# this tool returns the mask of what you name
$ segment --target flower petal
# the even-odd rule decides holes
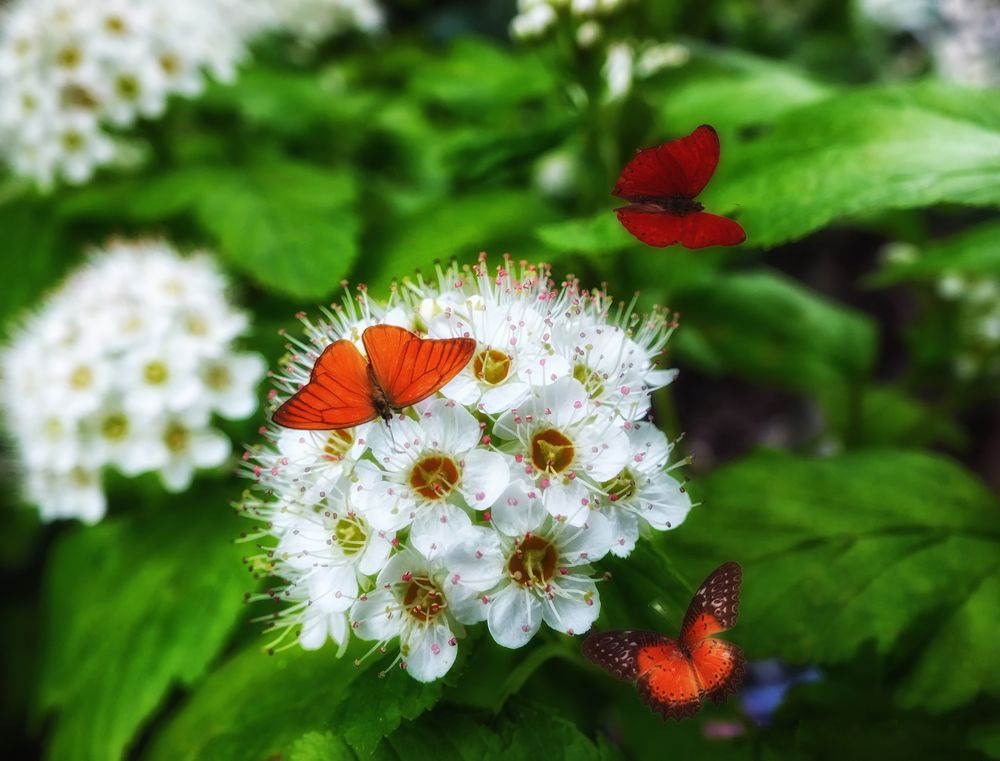
[[[494,595],[490,603],[487,618],[488,628],[495,641],[502,646],[514,649],[524,646],[538,632],[542,618],[542,604],[531,592],[517,584],[511,583]]]

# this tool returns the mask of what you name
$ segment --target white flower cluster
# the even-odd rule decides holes
[[[90,262],[75,272],[20,328],[0,358],[2,395],[7,427],[17,447],[25,474],[26,499],[38,506],[45,520],[72,517],[97,522],[107,510],[101,471],[110,466],[128,477],[156,470],[168,491],[186,490],[197,466],[219,466],[231,454],[230,440],[210,425],[213,412],[230,419],[247,418],[257,407],[256,387],[267,369],[260,355],[235,352],[231,344],[247,328],[247,317],[228,303],[225,293],[227,283],[209,256],[182,257],[163,242],[115,243],[94,253]]]
[[[384,22],[384,16],[381,8],[375,0],[216,0],[226,6],[228,18],[249,38],[272,32],[282,32],[307,45],[314,45],[338,33],[356,29],[366,33],[372,33],[380,30]]]
[[[962,379],[1000,377],[1000,279],[992,277],[949,274],[937,283],[938,292],[943,298],[956,303],[960,346],[955,355],[955,371]]]
[[[672,446],[648,418],[651,391],[672,381],[673,373],[654,365],[674,326],[670,317],[659,310],[644,320],[600,291],[583,291],[573,279],[556,286],[545,267],[506,264],[491,272],[483,259],[478,266],[440,271],[438,283],[406,282],[385,308],[370,300],[364,290],[316,323],[304,318],[306,341],[293,340],[272,400],[280,402],[307,381],[318,355],[332,342],[347,337],[362,349],[361,332],[373,323],[394,323],[433,338],[473,337],[478,345],[468,365],[435,396],[392,418],[345,430],[311,431],[271,427],[265,443],[246,452],[247,471],[258,483],[244,497],[245,514],[263,522],[264,529],[250,537],[263,552],[248,561],[261,572],[287,578],[287,586],[266,595],[291,603],[269,622],[282,632],[275,642],[318,649],[329,637],[346,649],[350,633],[375,643],[373,653],[398,636],[401,651],[395,660],[419,681],[441,678],[453,664],[464,627],[485,620],[492,638],[505,647],[523,647],[543,623],[560,632],[577,635],[589,629],[601,610],[593,564],[605,555],[628,556],[642,531],[676,528],[690,510],[690,499],[668,467]]]
[[[577,42],[582,47],[590,47],[603,33],[598,17],[609,15],[618,10],[628,0],[518,0],[517,13],[510,23],[510,31],[513,37],[520,39],[528,39],[542,36],[556,23],[560,13],[567,13],[574,21],[576,25]]]
[[[85,182],[98,167],[108,164],[116,157],[116,145],[111,130],[130,126],[139,118],[155,118],[162,114],[171,95],[195,96],[204,86],[206,73],[220,80],[230,80],[243,53],[243,41],[228,19],[221,2],[209,0],[17,0],[0,17],[0,152],[16,171],[45,187],[60,179],[73,183]]]
[[[930,53],[939,74],[945,79],[967,85],[987,87],[1000,85],[1000,4],[995,0],[858,0],[863,13],[877,24],[892,29],[903,30],[913,34]]]

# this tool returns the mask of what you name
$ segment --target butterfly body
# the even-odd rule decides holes
[[[371,364],[369,364],[367,370],[368,377],[372,387],[371,404],[377,416],[387,423],[391,421],[397,409],[392,406],[385,392],[380,385]]]
[[[704,205],[695,200],[713,175],[718,163],[720,146],[716,131],[708,125],[701,125],[688,136],[639,151],[622,171],[612,194],[629,202],[628,206],[616,210],[619,220],[630,233],[646,244],[661,247],[677,244],[693,249],[719,245],[733,245],[743,242],[747,236],[741,226],[733,220],[705,212]]]
[[[650,708],[666,718],[685,718],[695,715],[705,698],[721,704],[739,687],[745,668],[745,657],[737,645],[711,637],[732,627],[737,619],[741,570],[737,563],[727,563],[717,569],[705,581],[696,593],[686,613],[679,638],[674,639],[654,631],[642,630],[619,630],[594,633],[583,642],[584,656],[621,680],[635,683],[641,698]]]
[[[467,365],[475,351],[476,341],[470,338],[425,339],[404,328],[382,324],[368,327],[362,335],[367,359],[350,340],[342,339],[328,345],[315,362],[309,381],[273,413],[274,422],[288,428],[310,430],[336,430],[354,427],[381,417],[388,424],[395,412],[424,400],[438,391]]]

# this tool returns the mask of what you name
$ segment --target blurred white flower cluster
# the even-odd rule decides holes
[[[207,73],[223,81],[233,77],[244,46],[217,1],[194,0],[19,0],[6,9],[0,21],[0,150],[16,172],[47,186],[60,179],[73,183],[85,182],[97,168],[114,160],[117,148],[109,129],[128,127],[139,118],[154,118],[163,113],[170,95],[194,96],[202,90]]]
[[[602,29],[599,19],[615,12],[629,0],[518,0],[517,13],[510,23],[511,35],[519,39],[528,39],[541,36],[556,24],[560,14],[566,14],[574,21],[578,45],[588,47],[601,37]]]
[[[995,0],[858,0],[863,14],[883,27],[909,32],[914,35],[931,54],[936,69],[943,78],[963,84],[984,87],[1000,85],[1000,3]]]
[[[485,621],[491,636],[504,647],[521,648],[545,625],[569,635],[586,632],[601,611],[594,563],[607,554],[628,556],[642,533],[676,528],[690,511],[690,500],[681,483],[670,474],[671,442],[648,420],[651,391],[672,381],[674,373],[655,364],[675,324],[662,310],[644,318],[599,290],[583,290],[574,279],[555,284],[547,268],[509,262],[491,271],[483,259],[478,266],[438,271],[438,283],[405,282],[383,308],[363,291],[315,323],[304,317],[305,339],[292,338],[272,401],[276,405],[307,382],[317,357],[332,342],[347,337],[362,349],[361,332],[373,323],[395,323],[432,338],[473,337],[478,346],[469,364],[436,395],[384,424],[381,420],[344,430],[312,431],[272,427],[263,442],[245,454],[247,472],[257,483],[243,498],[244,513],[264,524],[252,537],[262,553],[247,560],[261,573],[284,577],[289,584],[266,595],[287,604],[269,623],[281,632],[272,646],[319,647],[332,638],[344,652],[351,635],[374,642],[372,653],[399,638],[398,664],[420,681],[436,680],[451,668],[465,626]]]
[[[0,357],[5,424],[18,451],[24,471],[26,499],[38,506],[44,519],[79,518],[87,522],[99,521],[107,509],[101,473],[108,466],[129,477],[156,470],[167,490],[180,492],[190,485],[195,468],[220,466],[230,454],[230,440],[210,425],[213,413],[232,419],[248,418],[257,407],[256,387],[267,369],[260,355],[234,352],[231,342],[248,328],[247,316],[227,302],[225,279],[208,256],[183,257],[164,243],[150,242],[112,242],[72,275],[19,329]]]
[[[251,40],[261,34],[282,29],[310,44],[348,26],[370,31],[381,26],[381,9],[371,0],[85,0],[17,0],[0,13],[0,157],[18,173],[47,188],[57,182],[84,183],[99,169],[123,155],[114,132],[130,127],[140,118],[159,118],[171,96],[194,97],[202,91],[209,76],[224,82],[232,80]]]
[[[955,359],[955,371],[962,379],[1000,377],[1000,279],[989,277],[977,277],[966,275],[951,274],[941,279],[936,286],[941,297],[956,304],[958,311],[958,328],[960,332],[960,344]]]
[[[354,29],[369,33],[381,30],[384,20],[382,9],[374,0],[219,0],[228,4],[231,18],[242,27],[247,35],[252,36],[266,32],[283,32],[308,45],[317,43],[339,32]]]

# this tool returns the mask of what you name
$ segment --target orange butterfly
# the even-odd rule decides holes
[[[652,631],[622,630],[594,633],[583,642],[583,655],[619,679],[636,683],[641,699],[653,710],[668,718],[679,719],[694,716],[705,697],[719,704],[738,689],[745,670],[745,658],[740,648],[726,641],[714,639],[712,635],[729,630],[735,625],[739,612],[739,596],[742,571],[738,563],[728,562],[713,571],[697,591],[686,612],[678,639],[673,639]]]
[[[344,339],[334,342],[324,350],[314,365],[309,382],[276,410],[273,416],[274,422],[286,428],[324,430],[351,428],[379,417],[389,423],[394,411],[418,403],[438,391],[465,367],[475,351],[476,341],[470,338],[425,339],[406,329],[380,323],[365,330],[361,338],[368,356],[367,361],[352,341]]]

